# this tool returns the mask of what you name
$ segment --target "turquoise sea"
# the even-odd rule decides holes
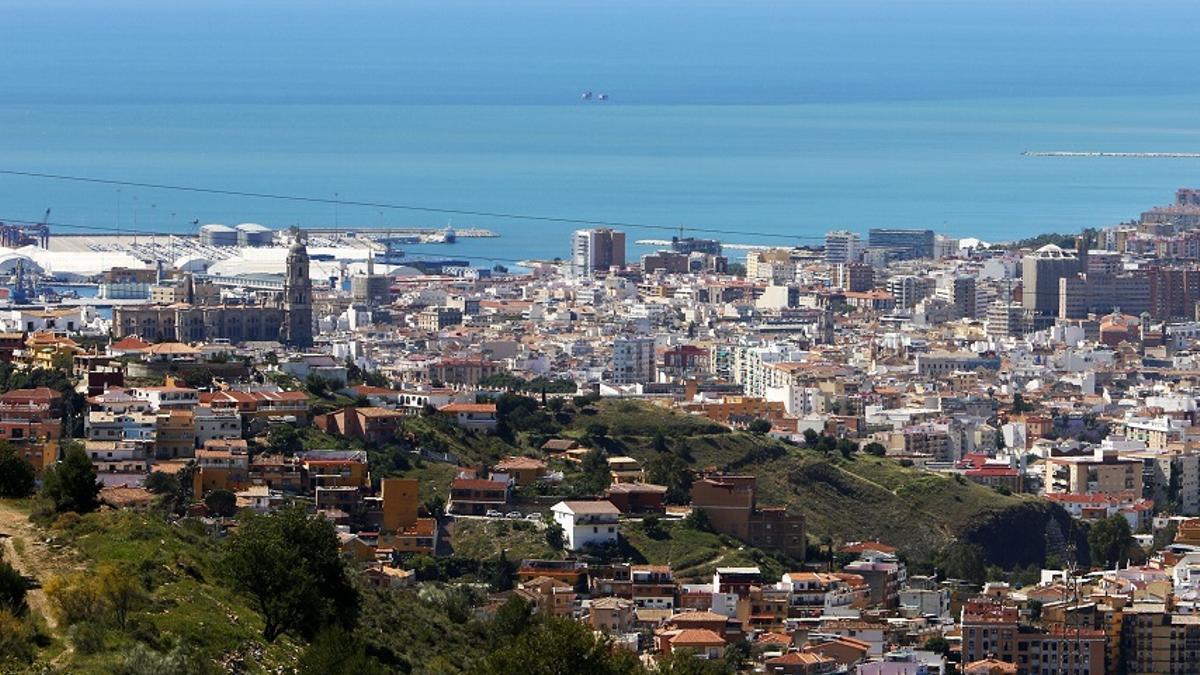
[[[981,8],[953,2],[644,2],[386,3],[361,0],[338,6],[267,1],[250,10],[228,1],[181,9],[127,0],[100,8],[63,3],[0,3],[0,19],[11,35],[0,80],[0,168],[303,196],[666,226],[702,237],[704,228],[737,231],[719,238],[740,243],[812,243],[831,228],[930,227],[947,234],[995,240],[1116,223],[1171,199],[1177,186],[1200,186],[1200,159],[1022,158],[1022,150],[1200,151],[1200,43],[1187,36],[1199,9],[1188,3],[997,2]],[[259,222],[272,226],[479,226],[496,230],[500,239],[421,248],[418,252],[504,260],[565,254],[572,224],[303,203],[0,176],[0,219],[35,219],[52,207],[52,223],[189,232],[192,222]],[[627,227],[631,239],[668,238],[671,232]],[[607,102],[579,100],[585,88],[609,93]]]

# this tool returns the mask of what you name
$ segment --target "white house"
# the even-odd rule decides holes
[[[556,523],[563,528],[566,549],[577,551],[588,545],[616,544],[618,540],[618,519],[619,511],[609,500],[601,501],[560,501],[551,508]]]
[[[496,404],[462,403],[451,403],[440,408],[440,412],[452,417],[456,425],[463,428],[480,431],[486,431],[494,429],[498,424]]]

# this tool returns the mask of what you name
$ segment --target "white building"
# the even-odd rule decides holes
[[[577,276],[587,276],[599,271],[605,271],[612,267],[623,267],[625,263],[625,233],[606,228],[576,230],[572,236],[571,255],[571,272]]]
[[[196,441],[199,447],[203,447],[205,443],[211,440],[241,438],[242,432],[242,420],[240,414],[234,411],[214,411],[206,406],[196,406],[194,412]]]
[[[848,263],[860,261],[863,248],[861,239],[857,233],[841,230],[826,232],[825,239],[825,261],[830,264]]]
[[[639,338],[618,338],[613,341],[613,371],[611,382],[618,384],[627,384],[650,383],[655,381],[655,338],[643,337]]]
[[[565,546],[568,550],[577,551],[589,545],[617,544],[618,540],[618,510],[610,501],[560,501],[551,508],[555,522],[563,529]]]

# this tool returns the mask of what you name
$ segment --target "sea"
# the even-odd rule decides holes
[[[209,3],[1,1],[0,24],[6,27],[5,64],[0,73],[0,170],[306,198],[300,201],[0,174],[0,220],[38,220],[51,208],[52,232],[196,231],[198,224],[256,222],[275,227],[402,228],[488,228],[500,237],[410,247],[412,256],[462,257],[480,265],[568,255],[569,232],[590,222],[617,224],[632,241],[706,235],[734,244],[818,245],[827,230],[912,226],[991,241],[1115,224],[1172,199],[1175,188],[1200,185],[1200,159],[1022,156],[1025,151],[1200,152],[1200,42],[1192,38],[1200,2],[936,1],[517,0],[505,2],[347,0],[339,3],[213,0]]]

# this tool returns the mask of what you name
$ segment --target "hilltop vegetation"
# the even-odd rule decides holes
[[[536,448],[546,436],[575,439],[587,447],[598,447],[607,455],[629,455],[641,461],[658,481],[675,474],[655,468],[675,466],[675,471],[695,472],[708,468],[759,476],[760,503],[786,505],[791,512],[805,515],[811,543],[876,539],[898,547],[911,561],[930,564],[954,542],[977,547],[984,563],[1008,569],[1042,563],[1049,554],[1060,553],[1063,542],[1075,536],[1078,550],[1087,550],[1080,531],[1062,509],[1030,496],[1006,495],[957,477],[906,467],[891,459],[856,451],[848,457],[788,443],[766,435],[732,430],[708,420],[647,403],[624,400],[590,400],[562,406],[548,425],[554,433],[517,433],[511,445],[495,437],[456,430],[439,431],[426,419],[419,426],[438,438],[443,448],[469,461],[490,462],[502,454],[514,452],[537,455]],[[633,557],[666,563],[662,546],[653,546],[633,528],[628,536]]]

